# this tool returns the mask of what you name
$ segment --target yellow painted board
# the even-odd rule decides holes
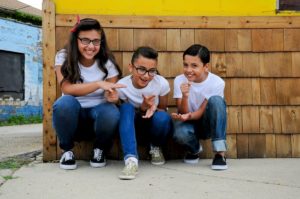
[[[135,0],[87,0],[83,1],[79,0],[52,0],[56,6],[56,14],[89,14],[112,15],[132,15],[155,16],[274,16],[278,15],[283,16],[300,15],[299,12],[288,11],[280,13],[276,13],[276,0],[250,0],[252,1],[244,0],[213,0],[209,1],[205,0]]]

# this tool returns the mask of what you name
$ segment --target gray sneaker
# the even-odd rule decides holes
[[[130,159],[127,163],[119,176],[120,179],[125,180],[130,180],[135,179],[136,176],[138,172],[138,167],[137,163],[131,160]]]
[[[151,163],[154,165],[161,165],[165,164],[165,160],[162,152],[160,148],[158,147],[151,147],[151,149],[149,153],[151,154]]]

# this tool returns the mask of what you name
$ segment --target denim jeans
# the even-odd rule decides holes
[[[175,121],[174,126],[174,133],[173,137],[175,141],[182,145],[186,147],[189,152],[195,154],[199,152],[200,144],[198,139],[205,139],[212,138],[212,143],[213,151],[216,152],[227,151],[226,138],[226,125],[227,119],[226,108],[226,104],[223,98],[219,96],[213,96],[209,98],[204,114],[199,120],[182,122],[180,121]]]
[[[151,118],[146,119],[142,118],[141,113],[134,108],[134,106],[129,103],[125,103],[120,106],[120,121],[119,130],[122,147],[124,156],[124,160],[130,157],[134,157],[138,158],[137,145],[136,136],[136,132],[142,133],[143,138],[147,138],[151,145],[160,147],[166,143],[167,139],[171,132],[172,122],[170,115],[166,112],[162,111],[156,111]]]
[[[111,103],[103,103],[93,107],[87,108],[82,108],[80,104],[77,99],[73,96],[68,95],[64,95],[55,101],[53,108],[53,126],[55,130],[59,140],[59,144],[60,148],[66,151],[71,150],[74,146],[74,141],[80,140],[91,139],[95,139],[94,148],[98,148],[103,150],[107,150],[111,147],[113,138],[118,129],[118,125],[120,114],[117,106]]]

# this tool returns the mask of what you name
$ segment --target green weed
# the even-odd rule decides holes
[[[30,124],[42,123],[42,117],[40,116],[39,115],[26,117],[22,115],[15,115],[17,116],[12,116],[6,120],[4,121],[0,121],[0,126],[11,126],[15,125]]]

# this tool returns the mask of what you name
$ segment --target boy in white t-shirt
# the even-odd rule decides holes
[[[171,128],[172,122],[170,115],[166,112],[167,104],[167,96],[170,90],[169,84],[167,80],[158,74],[157,67],[157,61],[158,53],[153,49],[149,47],[139,47],[133,54],[129,68],[131,75],[125,77],[118,81],[119,84],[126,85],[126,88],[118,89],[120,99],[125,102],[120,107],[120,123],[119,129],[125,163],[125,166],[119,178],[122,179],[134,179],[138,168],[138,158],[136,138],[136,130],[141,133],[143,138],[147,138],[150,142],[151,147],[150,151],[151,157],[151,163],[155,165],[161,165],[165,163],[164,157],[161,150],[161,146],[165,144]]]
[[[224,98],[224,94],[225,82],[219,77],[212,73],[208,72],[208,66],[210,59],[210,52],[206,47],[198,44],[196,44],[189,47],[183,54],[183,73],[175,78],[174,83],[174,96],[178,110],[178,113],[172,113],[172,117],[175,121],[174,140],[186,147],[187,151],[188,151],[184,159],[184,163],[198,163],[199,159],[199,154],[202,150],[202,147],[198,140],[212,138],[212,147],[215,154],[211,168],[215,170],[224,170],[228,168],[226,162],[225,151],[227,150],[226,139],[226,104]]]

